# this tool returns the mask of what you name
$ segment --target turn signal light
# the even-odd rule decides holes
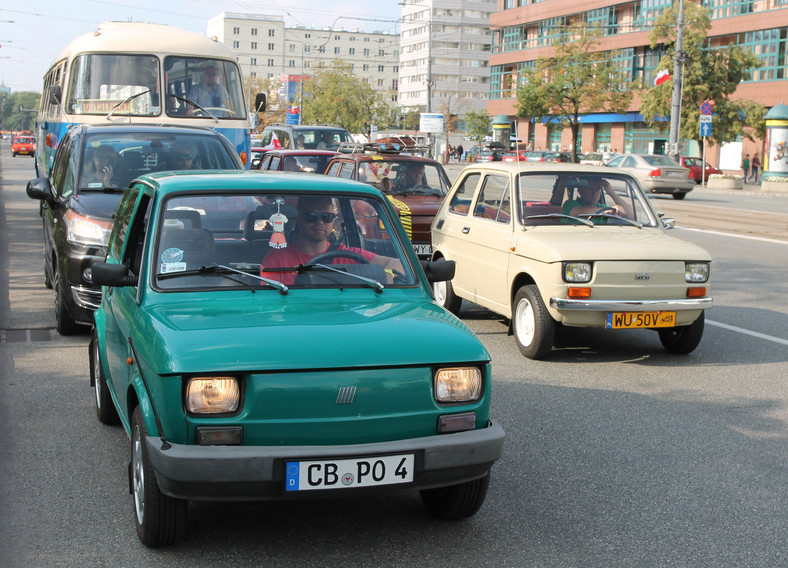
[[[591,288],[585,287],[570,287],[567,294],[569,298],[579,299],[590,298],[591,294]]]
[[[706,294],[706,287],[689,287],[686,294],[688,298],[693,298],[704,297]]]

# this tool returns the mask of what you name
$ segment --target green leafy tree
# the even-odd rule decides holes
[[[683,50],[683,78],[680,129],[679,135],[681,139],[694,139],[700,142],[699,125],[700,105],[708,100],[714,106],[714,115],[711,140],[719,144],[732,141],[741,135],[750,139],[762,138],[765,133],[764,116],[766,108],[756,101],[737,100],[732,97],[741,81],[749,77],[753,69],[761,66],[755,55],[737,45],[710,49],[707,34],[711,26],[710,10],[692,2],[684,2]],[[642,113],[649,126],[665,131],[671,125],[663,119],[670,116],[671,110],[673,81],[669,80],[660,85],[646,90],[642,95]],[[677,27],[678,5],[666,9],[656,21],[650,36],[651,48],[663,43],[667,51],[659,63],[659,69],[673,70]]]
[[[376,124],[381,128],[386,128],[395,123],[396,115],[386,96],[355,75],[350,65],[342,60],[333,60],[330,65],[318,69],[304,85],[303,111],[303,124],[326,123],[338,124],[351,132],[363,132],[369,135],[370,125]]]
[[[491,129],[492,117],[483,111],[469,111],[464,117],[467,137],[478,143],[482,143],[486,136],[490,135]]]
[[[8,94],[0,100],[3,104],[0,108],[0,121],[4,130],[22,131],[27,130],[33,132],[35,127],[40,98],[40,93],[28,91],[22,91]]]
[[[557,119],[570,127],[572,135],[572,158],[576,161],[578,133],[581,115],[600,111],[623,112],[627,110],[632,98],[632,82],[627,80],[621,67],[610,58],[609,54],[598,49],[600,33],[598,27],[564,26],[553,45],[557,49],[552,57],[539,59],[534,67],[525,70],[522,85],[517,92],[517,115],[521,117]]]

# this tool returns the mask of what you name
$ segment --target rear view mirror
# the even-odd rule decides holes
[[[129,269],[126,265],[120,264],[112,264],[101,262],[97,262],[92,265],[92,280],[94,284],[101,286],[117,287],[132,286],[137,285],[137,278]]]
[[[257,93],[255,99],[255,112],[262,112],[266,110],[266,94],[262,93]]]
[[[26,193],[31,199],[51,201],[53,197],[48,177],[40,177],[29,181],[26,187]]]

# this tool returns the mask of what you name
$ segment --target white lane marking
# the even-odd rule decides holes
[[[706,320],[706,323],[725,329],[736,332],[762,339],[763,339],[788,346],[788,340],[783,339],[768,335],[733,326],[710,320]]]
[[[788,241],[751,236],[725,232],[694,228],[682,227],[677,225],[675,228],[681,230],[698,232],[702,233],[711,234],[730,237],[744,239],[759,241],[774,244],[788,245]]]

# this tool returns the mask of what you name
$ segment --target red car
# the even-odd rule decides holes
[[[695,181],[698,184],[702,183],[702,179],[708,180],[710,174],[719,174],[723,173],[722,171],[709,165],[706,161],[705,164],[705,175],[702,170],[702,165],[704,162],[701,158],[693,157],[680,157],[680,164],[690,170],[689,177]]]
[[[35,138],[31,136],[17,136],[12,139],[11,149],[13,158],[20,154],[24,154],[30,156],[34,156],[36,147]]]
[[[412,244],[414,252],[422,259],[429,259],[431,255],[430,227],[450,185],[448,177],[442,166],[433,159],[401,153],[384,151],[375,144],[360,147],[361,153],[339,154],[331,160],[325,172],[329,176],[356,180],[375,186],[386,195],[398,213]],[[378,233],[378,222],[372,217],[365,217],[363,212],[357,212],[359,218],[368,220],[362,224],[361,229],[370,246],[380,246],[378,254],[387,254],[386,244]]]
[[[251,169],[305,172],[323,174],[330,160],[339,154],[332,150],[300,149],[278,149],[267,151],[261,158],[257,167],[253,165]]]

